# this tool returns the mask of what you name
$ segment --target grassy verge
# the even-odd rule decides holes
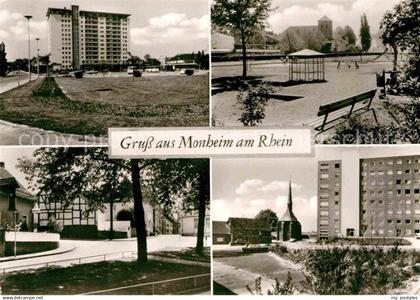
[[[0,119],[11,122],[60,132],[86,135],[91,134],[98,136],[107,134],[108,127],[158,127],[181,126],[208,126],[208,89],[204,75],[189,84],[190,77],[181,77],[176,80],[169,80],[163,77],[146,81],[127,82],[127,78],[104,79],[100,78],[89,79],[60,78],[60,83],[70,90],[64,93],[54,78],[34,81],[18,88],[11,90],[0,95]],[[112,80],[118,83],[113,85],[110,93],[100,92],[101,88],[113,82],[108,80]],[[141,89],[145,84],[148,89]],[[157,94],[152,90],[160,90]],[[165,80],[165,86],[161,86]],[[167,97],[163,96],[166,91]]]
[[[155,256],[159,256],[163,257],[180,259],[192,261],[210,263],[210,249],[211,248],[207,247],[204,250],[204,255],[197,255],[195,252],[195,248],[190,248],[184,249],[180,251],[162,251],[152,252],[151,254]]]
[[[210,272],[210,268],[198,266],[185,265],[150,261],[148,265],[144,266],[138,267],[135,262],[115,262],[104,262],[78,265],[64,268],[52,267],[30,271],[7,275],[3,279],[2,290],[3,294],[19,295],[63,295],[78,294],[131,285],[160,281],[182,277],[205,274]],[[155,293],[160,294],[166,294],[178,292],[189,289],[188,283],[184,282],[176,282],[159,285],[155,287]],[[129,291],[115,291],[115,294],[152,294],[151,286]],[[202,279],[209,281],[207,277]],[[207,283],[201,282],[204,286]]]

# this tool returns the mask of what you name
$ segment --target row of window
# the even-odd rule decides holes
[[[384,171],[385,170],[381,170],[377,171],[372,171],[368,172],[364,171],[362,172],[362,176],[364,177],[368,175],[373,176],[382,176],[386,174],[388,175],[392,175],[394,174],[394,170],[390,170]],[[400,175],[404,173],[405,174],[418,174],[420,173],[420,169],[405,169],[403,173],[403,170],[396,170],[395,173],[396,174]]]
[[[407,164],[418,163],[416,164],[420,163],[420,158],[413,159],[409,158],[407,159],[397,159],[395,160],[395,164],[399,165],[403,163],[403,161]],[[385,165],[385,161],[373,161],[369,162],[365,162],[363,163],[363,167],[372,166],[370,167],[377,166],[381,166]],[[394,160],[387,160],[386,163],[388,165],[394,165]]]

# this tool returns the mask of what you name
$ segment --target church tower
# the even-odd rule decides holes
[[[318,20],[318,26],[319,30],[323,33],[324,37],[329,41],[331,41],[333,38],[333,27],[332,20],[325,16]]]
[[[293,212],[293,205],[292,194],[291,179],[289,182],[289,187],[287,207],[285,212],[278,222],[277,229],[277,240],[287,241],[291,239],[298,240],[302,240],[301,233],[301,225],[296,217]]]

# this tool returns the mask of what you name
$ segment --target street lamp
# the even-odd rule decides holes
[[[28,65],[29,77],[29,81],[31,81],[31,69],[30,48],[30,31],[29,22],[32,17],[33,16],[27,15],[24,17],[27,19],[28,23]]]
[[[39,42],[40,38],[36,38],[37,46],[37,78],[39,78],[39,69],[40,71],[39,66]]]
[[[31,211],[33,215],[33,232],[37,232],[38,227],[39,215],[40,211],[41,211],[37,202],[36,202],[34,206]]]

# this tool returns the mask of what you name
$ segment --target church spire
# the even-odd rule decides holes
[[[287,206],[286,211],[280,221],[297,221],[297,219],[294,214],[293,212],[292,195],[292,189],[291,178],[289,181],[289,188],[288,195]]]
[[[293,212],[292,205],[293,207],[292,200],[292,194],[291,179],[289,181],[289,189],[288,198],[288,202],[287,207],[288,205],[288,210],[291,212]]]

